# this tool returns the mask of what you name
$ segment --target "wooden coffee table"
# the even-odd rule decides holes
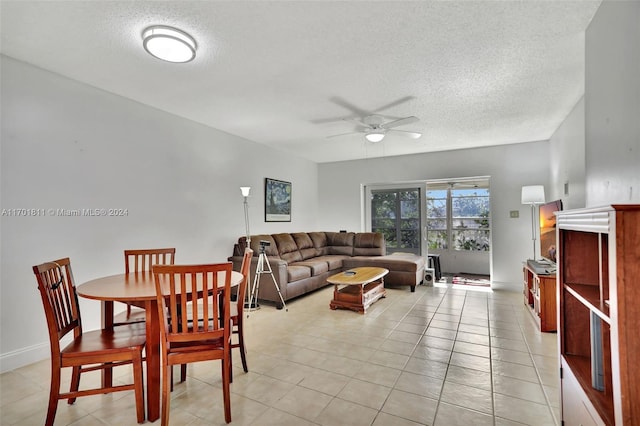
[[[386,268],[372,267],[356,267],[327,278],[328,283],[334,284],[334,294],[333,299],[330,304],[330,308],[334,310],[340,308],[353,310],[364,314],[369,306],[379,299],[387,296],[384,287],[384,276],[389,272]]]

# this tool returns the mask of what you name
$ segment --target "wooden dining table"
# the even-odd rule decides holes
[[[161,376],[160,361],[160,322],[154,277],[150,271],[146,271],[102,277],[85,282],[77,287],[77,294],[82,297],[100,301],[102,306],[102,325],[103,329],[113,328],[114,308],[114,302],[136,302],[144,304],[146,319],[144,327],[146,328],[146,336],[147,390],[147,420],[154,421],[158,419],[160,415]],[[243,275],[233,270],[231,278],[231,287],[239,285],[243,279]],[[102,378],[103,384],[108,384],[113,381],[111,369],[105,369]],[[224,283],[224,277],[220,277],[219,282]]]

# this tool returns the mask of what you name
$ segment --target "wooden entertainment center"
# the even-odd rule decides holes
[[[612,205],[605,207],[564,211],[557,214],[559,324],[558,329],[561,375],[561,398],[563,425],[640,425],[640,369],[638,362],[640,349],[640,205]]]
[[[556,274],[537,274],[525,263],[523,267],[524,285],[523,291],[525,304],[528,308],[540,330],[543,332],[549,332],[556,331],[557,327],[556,284]]]

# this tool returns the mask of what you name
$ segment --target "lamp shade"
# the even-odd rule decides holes
[[[385,133],[377,131],[373,131],[366,134],[365,137],[369,142],[375,143],[379,142],[383,140],[385,136]]]
[[[529,186],[523,186],[521,194],[521,204],[541,204],[545,203],[544,185],[531,185]]]
[[[241,192],[244,197],[248,197],[250,193],[251,187],[240,187]]]

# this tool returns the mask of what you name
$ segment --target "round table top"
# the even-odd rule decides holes
[[[377,280],[385,276],[389,272],[388,269],[377,267],[355,267],[327,278],[328,283],[340,285],[363,285]]]
[[[77,287],[77,294],[82,297],[90,299],[108,301],[137,301],[154,300],[156,297],[155,281],[152,273],[148,271],[142,272],[135,272],[127,274],[118,274],[94,279],[82,284]],[[232,287],[239,285],[242,282],[243,276],[240,272],[232,271],[231,282]],[[224,272],[220,272],[219,282],[224,282]]]

